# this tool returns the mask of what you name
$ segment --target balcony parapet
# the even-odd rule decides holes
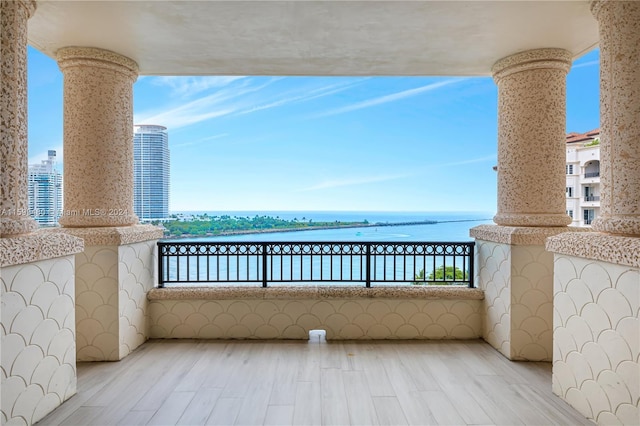
[[[400,286],[376,286],[368,289],[363,286],[318,286],[314,285],[306,287],[298,286],[256,287],[223,286],[209,287],[191,287],[155,288],[149,291],[147,296],[148,300],[234,300],[238,299],[267,300],[287,300],[310,299],[318,300],[333,299],[416,299],[480,300],[484,299],[484,291],[480,289],[456,286],[418,286],[414,285]]]
[[[157,240],[163,237],[163,229],[152,225],[132,225],[134,226],[114,227],[82,228],[54,228],[43,231],[51,235],[63,234],[76,236],[82,238],[85,246],[118,246],[140,242],[153,240]]]
[[[518,227],[491,225],[480,225],[470,229],[470,236],[478,240],[488,241],[497,243],[513,245],[544,245],[548,237],[569,232],[589,232],[590,229],[575,227]]]
[[[587,228],[587,232],[569,232],[549,238],[546,243],[546,250],[554,253],[606,262],[615,264],[628,266],[636,268],[640,268],[640,258],[637,253],[640,253],[640,238],[635,237],[617,236],[594,232]]]
[[[148,317],[151,338],[240,339],[308,339],[310,330],[324,329],[328,340],[388,339],[466,339],[479,338],[482,334],[482,301],[485,292],[475,288],[443,286],[382,286],[371,288],[348,286],[313,286],[253,287],[163,288],[150,290],[147,295],[149,300]]]
[[[78,253],[83,251],[84,247],[83,240],[72,235],[58,234],[52,235],[42,230],[33,233],[4,238],[0,238],[0,266],[5,267],[23,264],[56,258]]]

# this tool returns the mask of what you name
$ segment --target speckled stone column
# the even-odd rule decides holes
[[[601,134],[600,140],[601,162],[600,170],[601,190],[600,217],[591,225],[594,230],[616,234],[640,235],[640,1],[596,1],[591,4],[592,12],[598,21],[600,38],[600,86]]]
[[[0,66],[1,70],[0,117],[0,236],[4,237],[32,232],[38,228],[37,222],[28,215],[28,162],[27,127],[27,21],[36,9],[35,1],[27,0],[1,1],[0,4],[1,33],[0,38]]]
[[[137,223],[138,219],[133,212],[133,84],[137,78],[138,66],[133,60],[110,51],[83,47],[68,47],[57,51],[58,64],[64,75],[64,161],[65,165],[64,208],[59,223],[65,227],[88,227],[125,226]]]
[[[492,69],[494,79],[498,87],[498,210],[494,220],[496,224],[506,226],[530,226],[543,227],[566,226],[572,222],[565,211],[565,161],[566,77],[571,65],[571,55],[567,50],[550,48],[526,51],[509,56],[498,61]]]

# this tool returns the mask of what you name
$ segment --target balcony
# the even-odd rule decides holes
[[[628,98],[640,88],[637,74],[640,10],[637,2],[483,2],[370,2],[367,8],[344,2],[54,2],[2,1],[2,56],[10,66],[3,67],[2,116],[12,117],[1,143],[3,178],[0,250],[2,265],[2,420],[8,424],[33,424],[55,409],[41,424],[233,423],[418,424],[586,424],[585,417],[602,424],[638,424],[638,283],[640,279],[640,220],[634,190],[617,190],[637,180],[637,168],[625,167],[639,128]],[[157,229],[137,224],[133,215],[130,132],[133,126],[133,83],[140,75],[424,75],[493,76],[498,88],[498,212],[495,225],[474,229],[477,288],[465,286],[396,285],[384,287],[365,277],[378,271],[367,260],[360,286],[350,285],[338,289],[319,286],[277,287],[278,276],[259,275],[269,263],[258,261],[254,287],[229,291],[186,288],[155,288]],[[612,172],[601,189],[612,215],[601,219],[596,233],[564,228],[567,223],[559,179],[548,179],[540,192],[538,176],[561,176],[564,164],[562,133],[566,123],[566,75],[574,59],[598,44],[605,59],[600,71],[603,134],[614,134],[602,165]],[[27,123],[25,50],[28,42],[56,59],[64,75],[65,170],[78,172],[65,178],[64,229],[42,232],[20,212],[26,208]],[[208,338],[304,339],[325,325],[328,343],[204,341]],[[81,217],[77,212],[102,210],[105,201],[113,214]],[[390,143],[379,147],[397,158],[408,155]],[[79,364],[79,387],[76,395],[76,360],[122,362]],[[401,279],[418,281],[415,266]],[[183,341],[157,341],[164,332]],[[580,417],[566,407],[562,399],[580,410]],[[418,342],[401,342],[410,333]]]
[[[599,171],[594,171],[596,172],[586,172],[584,175],[585,178],[593,178],[601,176]]]
[[[226,425],[273,424],[281,425],[304,424],[330,425],[399,424],[503,424],[586,425],[593,424],[550,392],[551,366],[547,363],[512,363],[480,340],[412,342],[403,341],[325,342],[320,333],[312,333],[309,341],[276,342],[151,340],[119,363],[78,363],[78,394],[41,421],[40,425],[135,424],[159,425],[188,424],[222,424]]]
[[[600,200],[600,196],[598,195],[588,195],[590,196],[585,196],[584,199],[585,202],[599,202]]]
[[[311,329],[324,329],[328,339],[389,339],[480,338],[482,329],[481,308],[484,292],[473,287],[474,266],[473,257],[474,243],[358,242],[158,242],[158,265],[159,287],[148,292],[151,338],[196,338],[305,339]]]

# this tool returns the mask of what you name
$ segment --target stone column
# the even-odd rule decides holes
[[[553,255],[545,250],[545,242],[548,237],[568,232],[571,219],[565,212],[565,175],[566,75],[571,65],[572,55],[564,49],[548,48],[517,53],[497,61],[492,70],[498,89],[498,211],[494,219],[495,225],[482,225],[472,229],[470,235],[476,239],[476,284],[485,291],[484,308],[484,339],[511,360],[551,361],[553,356]]]
[[[640,369],[640,299],[638,291],[640,278],[640,1],[602,1],[591,2],[591,9],[598,22],[600,38],[600,93],[601,133],[600,142],[601,216],[592,223],[593,232],[579,234],[571,232],[549,238],[546,242],[547,251],[554,253],[554,334],[552,391],[584,416],[598,424],[637,424],[640,420],[640,387],[638,381]]]
[[[600,208],[601,216],[595,220],[592,226],[594,230],[615,234],[640,235],[640,26],[640,1],[596,1],[591,4],[592,11],[598,22],[600,38],[600,56],[601,162],[601,201]]]
[[[133,84],[137,77],[138,67],[134,61],[114,52],[88,47],[68,47],[57,51],[57,59],[64,76],[64,148],[65,178],[63,215],[59,222],[64,227],[50,231],[83,238],[85,250],[75,257],[76,299],[76,348],[78,361],[121,360],[147,339],[147,293],[155,284],[156,241],[163,235],[162,229],[151,225],[139,225],[133,209]]]
[[[69,47],[58,50],[57,59],[64,76],[64,161],[65,165],[64,210],[59,222],[63,227],[96,227],[133,225],[139,221],[133,211],[133,84],[137,78],[138,66],[133,60],[113,52],[95,48]]]
[[[570,52],[560,49],[549,48],[526,51],[509,56],[498,61],[491,70],[498,88],[498,210],[494,220],[496,224],[506,226],[522,226],[551,227],[568,225],[572,222],[566,213],[565,182],[566,79],[572,60]]]
[[[74,309],[74,255],[83,249],[82,239],[67,235],[48,235],[45,230],[37,230],[38,225],[28,214],[27,71],[27,21],[37,8],[34,0],[0,0],[0,221],[0,296],[1,302],[0,359],[2,378],[0,385],[0,416],[3,424],[33,424],[76,393],[76,373]]]
[[[27,21],[37,8],[34,0],[16,0],[8,1],[2,0],[0,4],[1,31],[0,40],[1,83],[0,100],[0,190],[0,236],[4,237],[32,232],[38,228],[37,222],[28,215],[28,158],[27,133]]]

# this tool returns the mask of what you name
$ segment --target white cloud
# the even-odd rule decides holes
[[[344,106],[320,113],[314,116],[315,118],[339,114],[392,102],[434,90],[466,79],[462,78],[458,78],[454,79],[450,79],[435,83],[430,84],[416,88],[403,91],[375,98]]]
[[[190,77],[178,76],[159,76],[157,77],[152,77],[151,84],[170,87],[175,95],[188,97],[207,90],[211,89],[224,87],[238,80],[246,78],[245,76],[194,76]]]
[[[303,94],[286,97],[266,104],[255,106],[239,112],[238,115],[251,113],[266,109],[277,107],[292,103],[304,102],[333,94],[338,93],[351,88],[359,84],[368,79],[367,77],[354,82],[350,82],[346,84],[335,84],[322,87],[307,91],[303,89]]]
[[[283,77],[273,77],[260,84],[253,84],[255,80],[245,78],[236,84],[231,84],[212,93],[187,101],[164,110],[146,111],[135,115],[134,120],[136,124],[142,123],[163,125],[172,130],[215,118],[230,115],[241,115],[248,114],[293,103],[298,103],[340,92],[359,84],[366,79],[360,79],[355,82],[351,81],[347,83],[333,84],[309,90],[305,86],[285,94],[280,94],[265,102],[266,96],[250,97]]]
[[[134,122],[139,123],[156,124],[165,126],[172,130],[193,124],[213,118],[229,114],[236,111],[239,107],[228,102],[252,90],[233,89],[235,90],[224,89],[214,93],[179,105],[167,110],[160,112],[150,112],[138,114],[134,117]]]
[[[171,145],[171,148],[184,147],[189,146],[196,145],[212,140],[223,138],[229,136],[229,134],[227,133],[222,133],[224,134],[220,134],[211,136],[197,140],[196,141],[180,143],[180,144]]]
[[[600,61],[598,60],[593,60],[595,61],[590,61],[573,65],[572,68],[573,69],[591,66],[595,65],[599,65]]]

